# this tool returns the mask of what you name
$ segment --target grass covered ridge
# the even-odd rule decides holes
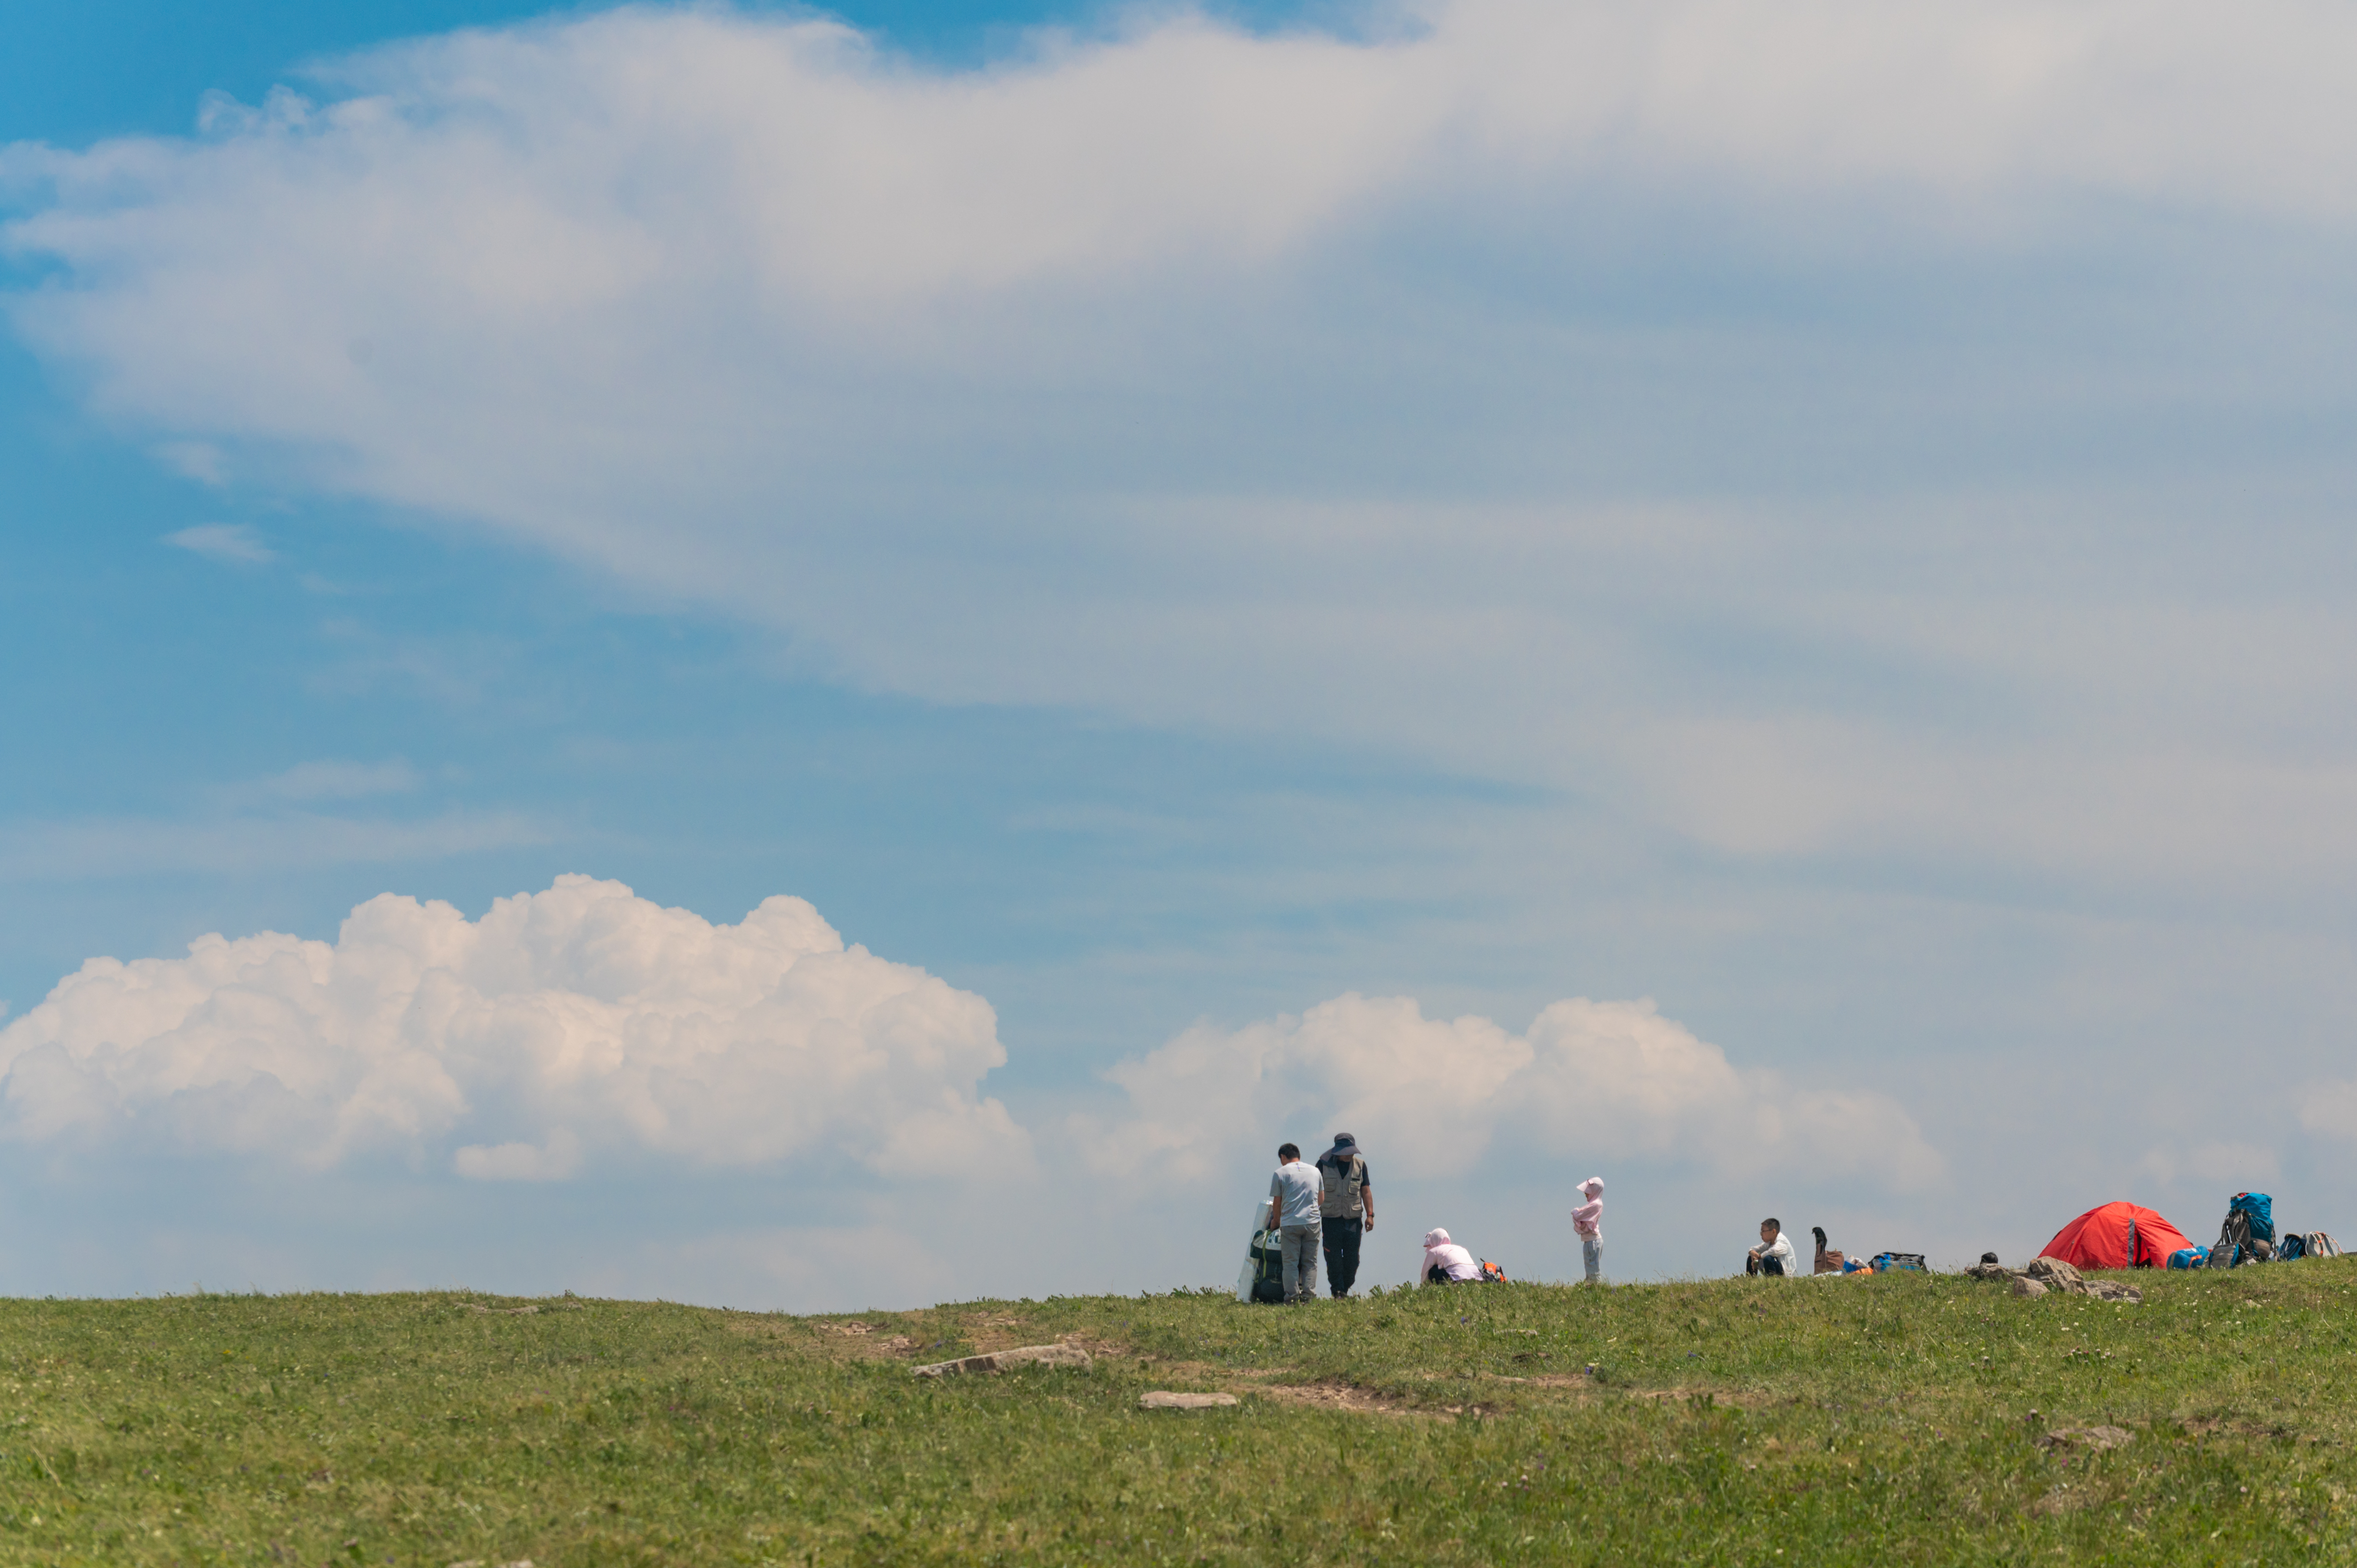
[[[704,1564],[969,1562],[1501,1563],[2345,1563],[2357,1559],[2349,1444],[2357,1434],[2357,1258],[2193,1274],[2138,1273],[2143,1306],[2024,1298],[1961,1277],[1427,1289],[1298,1308],[1245,1307],[1216,1294],[963,1304],[912,1313],[812,1318],[571,1298],[525,1303],[457,1294],[0,1303],[0,1563],[61,1563]],[[912,1363],[1070,1337],[1096,1354],[1095,1368],[917,1380]],[[1235,1391],[1239,1407],[1195,1412],[1142,1412],[1138,1394],[1155,1388]],[[2110,1450],[2048,1434],[2101,1424],[2132,1434]]]

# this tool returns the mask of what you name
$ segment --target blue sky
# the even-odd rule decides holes
[[[1716,1271],[1770,1208],[1862,1246],[2012,1255],[2097,1200],[2133,1196],[2192,1230],[2251,1186],[2330,1227],[2357,1116],[2345,1054],[2351,808],[2348,188],[2335,139],[2340,23],[2292,5],[2242,20],[2012,5],[1976,19],[1693,0],[1651,12],[1460,0],[1418,7],[1146,11],[895,5],[840,12],[378,6],[10,8],[0,86],[9,331],[0,349],[0,644],[11,758],[0,808],[8,1159],[50,1218],[0,1255],[0,1287],[27,1292],[453,1282],[802,1305],[1222,1278],[1273,1144],[1355,1115],[1405,1224],[1442,1223],[1533,1275],[1568,1269],[1570,1184],[1606,1172],[1619,1273]],[[356,1142],[371,1058],[294,979],[165,970],[213,1033],[104,983],[41,1004],[88,958],[178,960],[204,934],[333,941],[347,913],[385,892],[656,933],[668,906],[724,925],[785,894],[895,968],[814,1006],[847,1028],[919,972],[995,1009],[995,1036],[874,1035],[879,1079],[813,1088],[835,1025],[728,1023],[745,1063],[680,1072],[662,1133],[619,1077],[585,1100],[523,1035],[435,1038],[449,1082]],[[1154,1233],[1012,1275],[1000,1217],[1072,1202],[1106,1227],[1143,1206]],[[671,1006],[619,998],[595,954],[534,972],[538,1006],[588,997],[619,1040]],[[866,1140],[679,1133],[760,1094]],[[682,958],[662,983],[734,1020],[720,971]],[[463,970],[489,1017],[512,1017],[513,962]],[[934,1106],[962,1128],[877,1164]],[[2225,1060],[2265,1113],[2217,1115]],[[957,1214],[925,1149],[972,1165]],[[350,938],[331,993],[382,972]],[[629,886],[640,902],[559,891],[575,873]]]

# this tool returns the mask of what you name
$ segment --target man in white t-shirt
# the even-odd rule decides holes
[[[1277,1150],[1280,1163],[1270,1186],[1271,1202],[1267,1228],[1279,1230],[1284,1289],[1288,1305],[1314,1300],[1317,1284],[1318,1256],[1322,1239],[1321,1180],[1315,1168],[1301,1162],[1298,1145],[1287,1142]]]
[[[1797,1253],[1791,1241],[1781,1231],[1780,1219],[1771,1218],[1762,1221],[1760,1228],[1760,1246],[1749,1250],[1747,1256],[1747,1273],[1785,1277],[1798,1276]]]

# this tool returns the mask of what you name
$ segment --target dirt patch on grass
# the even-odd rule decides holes
[[[2190,1419],[2183,1423],[2183,1430],[2189,1435],[2201,1437],[2222,1434],[2263,1440],[2316,1443],[2323,1440],[2318,1435],[2279,1423],[2219,1416]]]
[[[1631,1391],[1631,1397],[1644,1400],[1676,1402],[1705,1402],[1717,1405],[1751,1409],[1766,1408],[1777,1402],[1773,1397],[1753,1391],[1732,1391],[1724,1389],[1674,1387],[1667,1389]]]
[[[1017,1317],[983,1313],[958,1315],[954,1320],[977,1354],[986,1354],[1027,1345],[1047,1342],[1051,1337]],[[1093,1355],[1095,1347],[1088,1346]]]
[[[1294,1369],[1284,1367],[1255,1369],[1240,1369],[1191,1360],[1162,1359],[1149,1356],[1135,1358],[1139,1371],[1148,1371],[1157,1382],[1191,1383],[1218,1386],[1243,1380],[1248,1386],[1267,1379],[1289,1375]]]
[[[1133,1357],[1135,1351],[1125,1343],[1105,1339],[1083,1333],[1058,1337],[1057,1342],[1074,1346],[1084,1350],[1096,1359],[1125,1359]]]
[[[856,1321],[838,1324],[818,1324],[822,1335],[833,1340],[840,1355],[855,1359],[903,1358],[920,1348],[920,1340],[908,1334],[895,1331],[894,1325]]]
[[[750,1338],[770,1341],[841,1361],[903,1358],[924,1347],[927,1342],[899,1321],[880,1317],[834,1321],[795,1320],[756,1315],[732,1315],[726,1322],[730,1332]]]
[[[1469,1406],[1433,1407],[1417,1404],[1338,1380],[1302,1384],[1266,1384],[1254,1391],[1262,1397],[1278,1402],[1312,1408],[1361,1413],[1452,1421]],[[1477,1414],[1484,1412],[1481,1406],[1469,1407]]]
[[[1127,1359],[1135,1354],[1131,1345],[1084,1332],[1054,1334],[1036,1323],[1003,1315],[968,1314],[952,1318],[958,1332],[973,1346],[973,1354],[988,1354],[1026,1346],[1050,1343],[1076,1346],[1096,1359]]]

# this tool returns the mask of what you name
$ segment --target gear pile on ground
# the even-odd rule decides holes
[[[2138,1304],[2144,1300],[2140,1289],[2108,1280],[2085,1278],[2074,1265],[2056,1258],[2042,1256],[2021,1269],[1986,1262],[1969,1267],[1964,1273],[1979,1280],[2009,1280],[2014,1295],[2040,1296],[2050,1294],[2082,1294],[2106,1301]]]

